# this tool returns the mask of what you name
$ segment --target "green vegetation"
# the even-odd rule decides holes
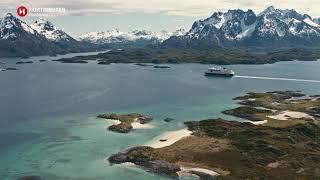
[[[207,50],[185,49],[176,49],[144,48],[131,48],[133,49],[118,50],[114,50],[105,53],[101,53],[97,55],[85,56],[78,56],[71,58],[65,58],[57,60],[61,62],[72,63],[81,60],[89,61],[91,60],[98,61],[99,64],[122,63],[156,63],[154,64],[163,63],[192,63],[215,64],[225,65],[228,64],[264,64],[273,63],[281,61],[290,61],[295,60],[312,61],[320,59],[320,51],[316,50],[298,49],[283,50],[275,52],[266,53],[262,52],[253,52],[236,50],[224,49]]]
[[[319,169],[320,159],[320,133],[319,120],[320,99],[317,95],[311,98],[307,97],[301,92],[285,91],[274,91],[276,92],[256,93],[249,93],[244,96],[235,98],[241,104],[246,105],[230,110],[224,111],[224,113],[257,121],[264,120],[268,120],[268,123],[261,125],[257,125],[247,122],[228,121],[221,119],[211,119],[199,121],[193,121],[185,123],[189,130],[192,131],[192,136],[184,138],[171,145],[162,148],[140,147],[135,147],[124,152],[113,155],[108,159],[112,163],[116,163],[131,162],[150,171],[161,174],[177,177],[182,167],[196,167],[208,169],[219,173],[218,179],[320,179],[320,173]],[[315,119],[287,117],[287,120],[278,120],[266,117],[269,115],[273,115],[283,111],[292,111],[298,110],[309,115]]]

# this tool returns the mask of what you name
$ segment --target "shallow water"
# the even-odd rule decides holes
[[[36,174],[50,179],[77,179],[100,179],[167,179],[164,177],[158,176],[133,167],[119,166],[110,166],[106,158],[112,154],[132,146],[145,144],[158,135],[167,131],[184,128],[183,121],[222,117],[230,119],[237,119],[220,113],[223,110],[237,106],[232,98],[250,91],[293,90],[300,90],[312,94],[320,94],[320,83],[305,81],[290,81],[273,79],[278,78],[313,80],[319,81],[320,62],[286,62],[264,65],[233,65],[227,67],[234,69],[239,76],[269,77],[264,79],[240,78],[215,78],[203,76],[203,72],[207,69],[209,65],[193,64],[170,65],[172,69],[157,69],[126,64],[98,65],[94,62],[87,64],[64,64],[50,61],[44,62],[36,62],[32,64],[15,65],[16,59],[0,59],[10,66],[18,67],[19,71],[12,71],[0,72],[0,82],[1,86],[0,97],[0,180],[10,180],[25,175]],[[108,122],[95,118],[96,114],[109,112],[135,112],[147,114],[156,118],[150,123],[155,128],[134,130],[128,134],[118,134],[106,130]],[[162,121],[168,117],[176,119],[169,123]],[[34,60],[45,59],[51,59],[52,57],[30,58]]]

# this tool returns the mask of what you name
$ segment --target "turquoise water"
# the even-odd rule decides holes
[[[158,135],[167,131],[181,129],[184,121],[223,117],[231,120],[236,118],[222,115],[220,111],[237,106],[232,98],[250,91],[289,90],[300,90],[312,94],[320,94],[320,83],[312,82],[238,78],[209,78],[203,76],[203,72],[207,69],[209,65],[191,64],[170,65],[172,69],[154,69],[150,67],[141,67],[129,64],[115,64],[104,66],[93,63],[85,64],[64,64],[50,61],[42,63],[38,62],[18,66],[14,64],[17,59],[2,59],[12,66],[19,67],[18,71],[0,72],[1,91],[0,96],[0,180],[10,180],[25,175],[36,174],[51,180],[67,179],[77,180],[134,179],[139,180],[148,179],[167,179],[164,177],[158,176],[133,167],[115,165],[111,167],[106,159],[112,154],[136,145],[143,145]],[[320,80],[319,72],[320,62],[284,62],[268,65],[234,65],[229,67],[235,70],[238,75],[249,76]],[[105,130],[110,123],[95,117],[98,113],[116,112],[120,113],[135,112],[151,115],[155,118],[151,123],[155,128],[134,130],[128,134],[118,134]],[[168,117],[176,119],[169,123],[162,121]],[[45,59],[50,57],[40,57]]]

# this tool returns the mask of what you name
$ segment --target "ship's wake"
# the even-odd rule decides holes
[[[300,79],[296,79],[286,78],[270,77],[265,77],[249,76],[238,76],[238,75],[233,77],[238,78],[254,79],[272,80],[288,81],[303,82],[309,82],[316,83],[320,83],[320,80],[316,80]]]

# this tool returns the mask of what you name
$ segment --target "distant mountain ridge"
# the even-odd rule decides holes
[[[213,49],[218,48],[242,48],[249,49],[253,48],[270,49],[276,49],[282,47],[294,48],[297,47],[320,47],[320,18],[314,18],[306,14],[301,14],[293,9],[275,9],[272,5],[259,14],[257,14],[250,10],[245,11],[238,9],[225,12],[216,12],[206,19],[195,21],[189,31],[181,29],[174,32],[169,32],[165,31],[155,32],[144,30],[137,30],[129,32],[124,32],[117,30],[93,32],[85,34],[75,38],[62,30],[57,28],[50,22],[43,19],[40,19],[29,25],[28,24],[9,13],[0,19],[0,57],[11,57],[15,56],[24,57],[36,55],[50,55],[63,54],[73,52],[95,51],[99,49],[118,47],[143,47],[148,46],[155,47]]]
[[[169,32],[165,31],[155,32],[144,30],[136,30],[129,32],[123,32],[116,29],[117,30],[102,31],[96,32],[92,32],[82,35],[78,37],[78,40],[97,44],[121,44],[134,43],[138,43],[153,44],[160,43],[172,36],[178,36],[183,35],[187,32],[183,29],[180,29],[174,32]]]
[[[173,36],[164,41],[163,45],[171,47],[188,47],[201,48],[224,47],[245,47],[249,46],[258,47],[281,47],[285,46],[289,47],[304,46],[320,46],[320,28],[319,19],[312,19],[308,14],[300,14],[292,9],[280,10],[282,9],[275,9],[272,5],[265,10],[257,15],[251,10],[245,11],[238,9],[225,12],[216,12],[211,16],[205,19],[194,22],[191,29],[184,36]]]

